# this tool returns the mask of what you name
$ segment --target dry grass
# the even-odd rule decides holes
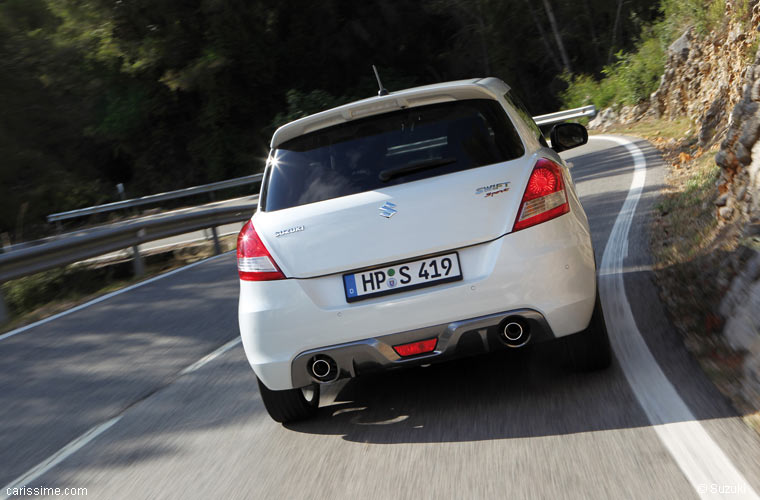
[[[654,223],[652,251],[659,269],[688,262],[702,254],[712,252],[717,235],[716,209],[713,202],[716,195],[715,184],[720,170],[713,160],[718,149],[716,145],[706,151],[696,146],[695,128],[686,117],[675,120],[642,120],[633,124],[613,127],[605,133],[618,133],[637,136],[647,139],[660,151],[668,167],[666,186],[657,207],[657,214]]]
[[[672,139],[678,141],[686,140],[692,137],[694,128],[691,122],[688,118],[680,118],[676,120],[650,119],[645,119],[629,125],[617,125],[603,132],[613,134],[618,133],[642,137],[657,145],[657,142]],[[591,133],[600,133],[592,131]]]
[[[717,234],[716,208],[713,203],[716,194],[715,185],[720,171],[713,159],[718,150],[717,145],[706,151],[696,146],[695,128],[686,117],[675,120],[642,120],[633,124],[614,127],[606,132],[638,136],[647,139],[660,151],[668,167],[666,186],[657,207],[657,214],[654,223],[652,251],[659,269],[688,262],[701,254],[713,252]]]
[[[671,165],[667,181],[668,187],[663,194],[662,200],[657,204],[658,213],[656,218],[654,235],[657,239],[652,249],[659,268],[688,262],[703,253],[713,251],[717,233],[717,221],[713,202],[715,195],[715,184],[719,174],[719,168],[714,162],[714,150],[702,155],[698,150],[696,158],[691,158],[684,163],[678,163]]]

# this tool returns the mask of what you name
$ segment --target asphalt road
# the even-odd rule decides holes
[[[648,219],[663,181],[663,168],[654,149],[639,141],[646,163],[635,166],[631,151],[610,139],[594,138],[591,143],[568,154],[577,188],[590,219],[600,273],[600,289],[617,358],[608,371],[586,374],[569,373],[557,367],[555,351],[548,345],[344,382],[324,394],[317,419],[284,427],[268,419],[237,336],[237,286],[234,256],[229,253],[0,341],[0,485],[87,488],[90,498],[411,498],[696,498],[721,489],[727,498],[749,498],[760,489],[760,438],[742,423],[683,348],[656,295],[647,242]],[[229,349],[181,374],[183,370],[231,340]],[[631,194],[637,185],[638,203],[632,207]]]

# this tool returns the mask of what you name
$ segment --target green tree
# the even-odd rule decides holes
[[[661,14],[656,0],[626,0],[618,17],[618,4],[604,0],[553,0],[541,2],[478,0],[438,0],[426,3],[391,0],[348,1],[202,0],[0,0],[0,96],[5,104],[0,125],[0,182],[0,233],[9,231],[16,240],[46,233],[45,214],[115,199],[114,183],[126,183],[129,196],[137,196],[248,174],[261,170],[273,128],[291,119],[348,101],[376,95],[377,88],[370,65],[377,64],[386,87],[393,90],[420,84],[491,75],[503,78],[521,94],[535,114],[558,109],[558,94],[566,86],[560,77],[565,67],[581,74],[600,76],[608,48],[632,50],[642,26]],[[654,68],[634,58],[614,66],[630,68],[631,88],[644,89]],[[688,0],[662,0],[671,5]]]

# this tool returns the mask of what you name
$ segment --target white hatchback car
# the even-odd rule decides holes
[[[262,398],[272,419],[283,423],[310,417],[318,409],[320,384],[377,370],[431,363],[455,357],[562,338],[571,364],[581,370],[605,368],[612,358],[597,290],[595,262],[588,223],[567,167],[557,152],[586,143],[586,129],[577,124],[558,124],[551,133],[552,150],[529,114],[501,79],[487,78],[446,83],[410,89],[355,102],[294,121],[278,129],[273,136],[256,213],[239,233],[237,252],[240,281],[239,324],[246,355],[258,379]]]

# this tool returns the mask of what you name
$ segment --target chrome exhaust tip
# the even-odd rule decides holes
[[[507,346],[515,348],[517,347],[521,347],[528,343],[530,339],[530,333],[528,324],[523,318],[515,317],[508,317],[500,324],[500,338]]]
[[[519,323],[515,322],[510,322],[505,325],[503,333],[507,340],[514,342],[519,341],[522,337],[524,333],[523,328]]]
[[[330,363],[323,359],[316,359],[312,364],[312,371],[315,377],[320,378],[326,378],[330,373]]]
[[[310,375],[320,382],[329,382],[335,380],[338,375],[337,365],[333,359],[327,356],[320,356],[313,358],[309,365],[309,369]]]

